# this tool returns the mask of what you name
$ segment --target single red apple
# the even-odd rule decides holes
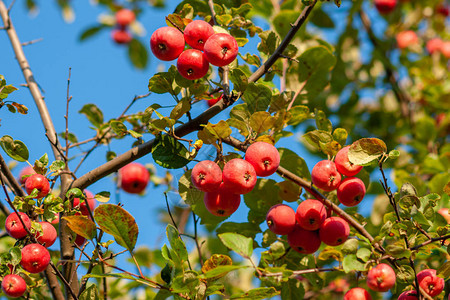
[[[41,198],[47,196],[50,190],[50,186],[49,182],[46,177],[40,174],[34,174],[29,177],[28,178],[25,183],[25,188],[28,194],[31,194],[35,187],[38,191],[38,195],[34,198]]]
[[[5,229],[8,234],[9,235],[14,238],[17,239],[23,238],[27,235],[27,231],[26,230],[23,226],[21,221],[20,220],[18,215],[14,212],[13,212],[6,218],[5,225]],[[18,212],[22,220],[27,228],[30,229],[31,227],[31,222],[30,218],[26,214],[22,212]]]
[[[184,30],[184,36],[186,43],[190,46],[195,49],[202,50],[203,52],[205,42],[207,41],[209,37],[215,33],[213,27],[208,23],[202,20],[194,20],[187,25]]]
[[[39,244],[29,244],[22,248],[21,252],[22,258],[20,263],[23,269],[31,273],[40,273],[46,269],[50,262],[50,254],[48,250],[43,246]]]
[[[192,170],[191,176],[191,180],[194,186],[198,189],[205,192],[217,192],[219,187],[222,182],[222,171],[218,165],[218,164],[212,161],[208,160],[204,160],[196,164]]]
[[[254,167],[250,163],[243,159],[236,158],[227,162],[224,167],[222,174],[224,186],[227,189],[232,193],[239,194],[245,194],[253,190],[254,186],[256,185],[257,177]]]
[[[266,177],[271,175],[275,173],[280,163],[280,156],[278,151],[276,147],[270,143],[262,142],[255,142],[247,148],[245,156],[245,160],[252,164],[255,169],[257,176]]]
[[[450,41],[446,41],[442,43],[441,48],[441,52],[446,58],[450,58]]]
[[[416,291],[412,290],[410,291],[405,291],[399,295],[398,300],[418,300],[417,294]]]
[[[355,206],[361,202],[365,196],[366,190],[365,186],[362,180],[356,177],[348,177],[342,181],[339,185],[337,189],[337,195],[339,202],[346,206]]]
[[[225,217],[229,216],[237,210],[240,204],[240,194],[235,194],[231,192],[225,188],[222,182],[216,192],[206,192],[204,196],[204,203],[208,211],[212,214],[218,216]]]
[[[375,6],[381,15],[382,14],[388,14],[392,12],[395,9],[397,2],[396,0],[375,0],[374,2]]]
[[[392,288],[395,284],[396,280],[396,276],[394,270],[388,265],[384,263],[381,263],[369,270],[367,277],[367,284],[369,288],[375,291],[380,292],[386,292]]]
[[[122,189],[127,192],[133,194],[137,194],[142,193],[145,189],[148,183],[150,176],[148,170],[141,163],[133,162],[123,167],[119,171],[119,179]]]
[[[427,51],[431,54],[435,53],[436,52],[440,52],[443,44],[443,41],[439,38],[434,38],[427,41],[426,46]]]
[[[348,157],[348,153],[350,146],[347,146],[338,151],[336,155],[335,160],[335,164],[337,169],[340,174],[347,176],[354,176],[360,172],[363,167],[358,165],[356,165],[350,162]]]
[[[204,53],[199,50],[195,49],[187,49],[180,54],[177,61],[177,68],[179,72],[183,77],[187,79],[192,80],[198,79],[204,77],[207,73],[209,69],[209,63]]]
[[[406,30],[408,31],[404,31],[397,33],[396,38],[397,44],[400,49],[403,49],[419,43],[419,40],[417,35],[414,31],[410,30]],[[347,175],[350,176],[355,176],[353,175]]]
[[[417,275],[417,279],[419,283],[419,285],[430,297],[434,297],[438,295],[443,291],[445,283],[443,278],[437,276],[436,274],[436,270],[432,269],[427,269],[420,271]]]
[[[223,94],[220,94],[220,96],[216,98],[214,98],[207,100],[207,103],[209,107],[213,106],[215,104],[223,98]]]
[[[131,42],[132,38],[131,34],[129,33],[124,29],[116,29],[112,31],[111,35],[113,40],[118,44],[127,44]]]
[[[365,289],[357,287],[349,290],[344,296],[344,300],[372,300],[372,298],[369,293]]]
[[[230,64],[237,56],[239,50],[237,42],[234,37],[226,33],[215,33],[207,40],[204,46],[204,52],[209,62],[213,65],[221,67]]]
[[[337,170],[335,163],[329,160],[322,160],[317,163],[313,168],[311,172],[311,178],[314,185],[321,189],[325,191],[331,191],[336,189],[341,181],[341,174]]]
[[[134,21],[136,17],[134,12],[131,10],[123,8],[116,12],[115,16],[117,24],[123,27],[130,25]]]
[[[291,232],[287,234],[287,240],[290,246],[296,251],[302,254],[311,254],[317,251],[320,247],[321,241],[317,232],[313,231],[306,230],[301,227],[297,224]]]
[[[48,222],[42,221],[44,222],[39,222],[42,228],[42,234],[41,232],[37,232],[36,231],[35,236],[38,242],[43,245],[47,248],[53,245],[56,240],[57,236],[58,236],[56,230],[54,226]]]
[[[314,199],[308,199],[301,202],[298,207],[296,211],[296,219],[299,226],[306,230],[311,230],[311,231],[319,229],[323,222],[325,221],[327,214],[325,206],[319,201]]]
[[[270,208],[266,216],[266,221],[270,230],[276,234],[282,235],[286,235],[290,233],[294,229],[296,222],[295,211],[290,207],[284,204],[276,204]]]
[[[2,281],[2,289],[3,291],[8,297],[15,298],[21,297],[25,292],[27,287],[26,284],[25,280],[23,278],[16,274],[9,274],[4,277]]]
[[[29,176],[26,175],[31,175],[36,174],[36,173],[32,167],[28,166],[22,169],[19,174],[19,180],[20,184],[24,184],[26,180],[27,180]],[[28,177],[23,177],[26,176]]]
[[[90,191],[86,190],[84,190],[84,194],[86,198],[87,199],[83,199],[80,203],[80,198],[74,198],[73,203],[73,208],[78,207],[82,215],[86,216],[90,216],[89,211],[90,210],[93,214],[93,212],[95,208],[95,200],[94,196]],[[89,206],[89,210],[88,207],[88,205]]]
[[[183,34],[177,29],[173,27],[161,27],[154,32],[151,37],[150,42],[151,49],[154,55],[159,59],[165,61],[170,61],[176,59],[183,52],[185,45],[185,40]]]
[[[331,217],[326,219],[320,227],[319,234],[321,241],[330,246],[337,246],[343,244],[347,240],[350,233],[350,228],[347,222],[343,219],[339,217]]]

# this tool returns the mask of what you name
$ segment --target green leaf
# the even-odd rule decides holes
[[[330,120],[328,119],[327,118],[325,114],[322,110],[316,110],[315,113],[315,117],[316,125],[319,130],[325,131],[331,133],[332,131],[332,125]]]
[[[400,265],[397,269],[396,276],[399,281],[404,282],[409,282],[407,283],[413,282],[415,277],[415,273],[413,269],[408,265]]]
[[[183,98],[174,108],[171,112],[170,114],[170,118],[176,120],[177,120],[180,118],[187,112],[191,109],[191,105],[190,100],[189,98]]]
[[[57,172],[55,171],[63,170],[65,167],[65,163],[63,161],[57,160],[53,162],[52,163],[49,168],[52,172]]]
[[[78,215],[75,215],[71,216],[67,216],[63,217],[67,222],[67,226],[74,232],[79,235],[87,239],[92,240],[93,240],[96,235],[96,226],[94,222],[92,220],[85,216]]]
[[[216,234],[231,232],[239,232],[241,235],[255,239],[256,235],[261,232],[261,228],[253,223],[249,223],[223,222],[220,227],[216,229]]]
[[[79,41],[84,41],[87,39],[92,37],[101,31],[102,29],[107,28],[107,27],[103,25],[99,25],[97,26],[93,26],[86,29],[82,32],[79,38]]]
[[[172,290],[170,290],[174,293],[186,293],[194,291],[198,285],[199,281],[196,272],[192,271],[187,271],[183,273],[174,278],[171,285]]]
[[[252,300],[267,299],[275,296],[280,294],[279,290],[278,292],[274,287],[263,287],[259,288],[253,289],[245,293],[239,295],[231,296],[230,299],[245,299]]]
[[[372,253],[372,251],[366,248],[359,248],[356,254],[357,258],[361,259],[362,261],[367,262],[369,259]]]
[[[303,285],[300,280],[294,279],[289,279],[287,283],[282,284],[281,293],[281,300],[287,300],[304,299],[304,297],[305,291]]]
[[[148,86],[150,92],[153,92],[159,94],[169,93],[173,94],[174,92],[172,86],[173,80],[174,82],[174,77],[168,72],[159,72],[161,73],[157,73],[151,78],[150,78]]]
[[[391,150],[388,155],[390,159],[394,160],[398,158],[400,155],[400,151],[393,149],[395,150]]]
[[[329,17],[327,13],[326,13],[321,9],[317,9],[313,10],[309,19],[313,24],[321,28],[334,28],[334,24],[333,20]]]
[[[9,254],[11,255],[11,261],[10,259],[9,263],[15,266],[20,264],[22,256],[21,257],[21,252],[20,248],[16,247],[14,247],[9,250]]]
[[[290,118],[287,124],[290,125],[297,125],[301,123],[309,118],[310,112],[308,107],[303,105],[296,105],[298,106],[293,106],[289,111],[291,117]]]
[[[216,15],[216,19],[219,24],[225,26],[226,26],[231,22],[232,18],[232,16],[228,14],[225,14],[221,15]]]
[[[109,201],[110,199],[110,192],[104,191],[97,193],[94,197],[96,200],[102,203],[105,203]]]
[[[224,276],[230,272],[236,270],[244,268],[248,268],[249,266],[229,265],[220,265],[216,267],[209,270],[199,277],[202,279],[210,279],[215,280]]]
[[[296,154],[296,153],[289,149],[285,148],[279,148],[278,150],[280,154],[280,165],[291,172],[297,175],[307,179],[309,180],[311,177],[308,166],[307,165],[303,158],[302,158]]]
[[[268,107],[271,101],[272,96],[272,92],[266,85],[260,84],[250,83],[245,91],[243,95],[243,101],[247,104],[249,112],[252,114],[257,111],[265,111]]]
[[[331,144],[329,143],[333,142],[333,136],[328,132],[321,130],[314,130],[306,133],[302,136],[305,140],[306,142],[312,146],[317,150],[319,150],[323,147],[321,145]]]
[[[250,126],[256,134],[260,134],[266,131],[267,131],[273,127],[275,123],[275,118],[265,111],[260,111],[253,113],[250,118]]]
[[[94,104],[87,104],[82,107],[82,109],[78,112],[85,115],[90,123],[93,125],[98,128],[103,124],[103,114],[101,110]]]
[[[223,120],[222,120],[217,123],[218,124],[213,124],[209,123],[205,126],[203,130],[208,131],[208,133],[214,136],[215,138],[223,140],[231,135],[232,131],[227,122]]]
[[[94,211],[94,218],[101,230],[112,235],[115,239],[118,244],[124,247],[129,251],[132,252],[135,246],[137,238],[139,232],[138,227],[133,216],[121,207],[117,205],[109,204],[104,204],[97,207]]]
[[[356,254],[358,249],[358,240],[353,238],[351,238],[344,242],[344,243],[341,248],[342,252],[345,254]]]
[[[245,236],[235,233],[223,233],[218,235],[219,238],[225,246],[234,251],[243,257],[249,259],[251,256],[253,252],[253,239],[245,237]]]
[[[82,292],[78,299],[81,300],[100,300],[97,287],[95,284],[92,284]]]
[[[119,136],[123,136],[127,134],[127,128],[122,122],[113,120],[113,121],[110,122],[111,129]]]
[[[261,42],[258,45],[257,49],[262,52],[268,55],[272,55],[273,54],[280,43],[280,39],[278,35],[273,31],[265,31],[260,33],[257,35],[261,38]],[[286,19],[283,19],[284,24],[286,25]]]
[[[442,275],[442,276],[446,281],[450,276],[450,262],[446,261],[448,262],[446,262],[438,268],[436,274],[438,275]]]
[[[342,128],[336,128],[333,133],[333,139],[338,142],[341,146],[344,146],[348,136],[348,134],[346,130]]]
[[[128,129],[127,132],[130,133],[130,134],[132,137],[137,139],[142,137],[142,134],[132,130]]]
[[[355,141],[350,147],[348,152],[348,156],[351,163],[358,165],[367,165],[376,160],[385,153],[387,152],[387,148],[385,143],[381,140],[376,138],[362,138],[362,139]]]
[[[238,68],[234,68],[236,69],[232,69],[230,73],[230,79],[233,84],[234,90],[236,90],[238,92],[243,92],[246,90],[248,83],[248,79],[244,72]]]
[[[163,167],[167,169],[175,169],[182,168],[190,162],[189,157],[189,153],[185,146],[178,141],[174,138],[170,136],[166,135],[160,135],[156,137],[155,142],[152,149],[152,156],[156,163]]]
[[[66,196],[68,199],[75,198],[83,198],[84,196],[83,192],[78,188],[73,188],[69,190],[68,190],[66,194]]]
[[[273,205],[281,203],[281,199],[278,197],[279,189],[274,180],[270,179],[265,179],[259,178],[256,184],[252,191],[244,195],[244,200],[246,204],[250,209],[250,212],[248,218],[249,222],[255,224],[259,224],[265,221],[265,219],[267,212]]]
[[[130,43],[128,45],[128,54],[131,61],[134,66],[139,69],[143,69],[146,68],[148,61],[148,53],[145,46],[138,40],[136,39],[132,39]]]
[[[1,138],[0,139],[0,144],[2,148],[8,156],[15,160],[20,162],[24,162],[28,160],[29,156],[29,154],[28,150],[26,146],[22,141],[18,140],[13,140],[13,138],[7,135],[6,135]]]
[[[354,271],[365,271],[365,264],[361,262],[357,259],[356,255],[352,254],[345,256],[343,262],[343,268],[345,273],[348,273]]]
[[[188,257],[188,253],[186,247],[184,243],[180,237],[178,231],[173,225],[169,224],[166,228],[166,233],[171,247],[180,258],[183,261],[187,261]]]

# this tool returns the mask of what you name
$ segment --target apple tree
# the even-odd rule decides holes
[[[65,103],[58,103],[65,111],[65,127],[57,129],[52,120],[54,107],[47,104],[26,54],[20,32],[14,25],[18,2],[0,0],[1,29],[19,64],[16,71],[0,70],[0,109],[3,121],[31,117],[26,105],[14,95],[21,83],[8,80],[11,72],[21,72],[44,129],[42,144],[48,144],[51,153],[34,153],[36,148],[21,141],[27,133],[26,128],[1,134],[0,176],[2,193],[0,204],[4,233],[0,235],[2,292],[7,296],[34,299],[376,299],[447,299],[450,292],[449,232],[450,158],[450,65],[449,4],[440,0],[275,1],[253,0],[116,1],[108,0],[92,1],[91,7],[103,13],[87,27],[80,27],[78,39],[82,45],[108,31],[112,41],[125,49],[129,63],[138,71],[160,62],[159,70],[151,74],[139,73],[148,83],[148,93],[136,96],[112,118],[106,119],[101,104],[85,103],[79,111],[86,122],[69,127],[72,105],[70,68]],[[127,210],[127,203],[114,203],[113,197],[121,192],[131,194],[158,195],[161,219],[166,235],[157,247],[137,243],[139,232],[153,230]],[[160,21],[163,26],[144,35],[143,15],[158,16],[162,6],[170,8]],[[75,2],[55,1],[65,21],[74,21]],[[41,1],[29,0],[25,2],[28,12],[36,12]],[[104,190],[91,194],[90,185],[102,183]],[[169,192],[182,199],[177,205],[167,200]],[[88,158],[93,152],[101,154],[87,166]],[[134,108],[141,99],[148,101],[143,109]],[[109,175],[115,178],[115,188],[106,183]],[[77,139],[84,131],[92,135],[86,140]],[[151,163],[144,165],[136,161],[142,158]]]

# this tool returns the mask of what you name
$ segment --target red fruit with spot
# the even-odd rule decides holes
[[[222,182],[216,192],[206,192],[204,196],[204,203],[208,211],[212,214],[218,216],[225,217],[229,216],[237,210],[240,204],[240,195],[232,193],[227,189],[225,188]]]
[[[417,294],[416,291],[412,290],[410,291],[406,291],[400,294],[398,298],[398,300],[418,300]]]
[[[154,32],[151,37],[150,42],[150,46],[153,54],[159,59],[165,61],[171,61],[179,57],[183,51],[185,46],[185,40],[183,34],[177,29],[173,27],[161,27]]]
[[[25,188],[28,194],[31,194],[35,187],[38,191],[38,195],[34,198],[40,198],[44,197],[48,194],[50,190],[50,186],[49,182],[46,177],[40,174],[34,174],[34,175],[29,176],[25,183]]]
[[[374,2],[375,6],[381,15],[382,14],[388,14],[392,12],[394,10],[397,3],[397,0],[375,0]]]
[[[295,211],[290,207],[284,204],[278,204],[271,207],[268,212],[266,216],[266,221],[270,230],[276,234],[282,235],[286,235],[291,232],[294,228],[296,223]]]
[[[209,63],[204,53],[199,50],[195,49],[188,49],[183,51],[178,58],[177,63],[177,67],[178,71],[183,77],[187,79],[192,80],[198,79],[204,77],[207,73],[209,69]]]
[[[22,258],[20,263],[23,269],[31,273],[40,273],[46,269],[50,262],[50,254],[48,250],[43,246],[39,244],[29,244],[22,248],[21,252]]]
[[[321,241],[330,246],[337,246],[343,244],[347,240],[350,233],[350,228],[347,222],[343,219],[339,217],[331,217],[326,219],[319,230],[319,234]]]
[[[148,183],[150,176],[148,170],[141,163],[133,162],[123,167],[119,171],[119,176],[122,189],[127,192],[133,194],[137,194],[142,193],[145,189]]]
[[[82,215],[86,216],[90,216],[89,211],[90,208],[92,214],[95,208],[95,200],[94,196],[90,191],[86,190],[84,190],[84,194],[86,198],[80,202],[80,198],[74,198],[73,203],[73,208],[78,207]],[[89,209],[88,208],[89,205]]]
[[[372,300],[372,298],[369,293],[365,289],[357,287],[349,290],[344,296],[344,300]]]
[[[348,177],[341,182],[337,189],[337,198],[343,205],[351,207],[351,206],[355,206],[361,202],[365,196],[366,190],[365,186],[362,180],[356,177]]]
[[[297,224],[291,232],[287,236],[287,240],[290,246],[296,251],[302,254],[311,254],[317,251],[320,247],[321,241],[317,232],[313,231],[306,230],[302,228]]]
[[[118,44],[127,44],[131,42],[132,38],[131,34],[124,29],[116,29],[112,31],[112,39]]]
[[[436,270],[432,269],[426,269],[421,271],[417,274],[417,278],[419,285],[430,297],[434,297],[438,295],[443,291],[445,283],[443,278],[437,276],[436,274]]]
[[[191,176],[191,180],[194,186],[198,189],[205,192],[217,192],[219,187],[222,182],[222,171],[218,165],[214,162],[209,160],[205,160],[200,162],[196,164],[192,170]]]
[[[134,21],[136,17],[134,12],[132,10],[126,9],[120,9],[120,10],[116,12],[115,16],[117,24],[124,27],[129,25]]]
[[[428,41],[427,40],[426,47],[427,51],[431,54],[435,53],[436,52],[440,52],[443,44],[443,41],[439,38],[434,38]]]
[[[36,174],[36,173],[32,167],[28,166],[27,166],[20,171],[19,176],[19,180],[20,184],[24,184],[28,178],[23,176],[30,175]]]
[[[18,275],[16,274],[9,274],[4,277],[2,281],[2,289],[3,291],[8,297],[15,298],[21,297],[26,291],[26,283],[24,279]]]
[[[320,201],[312,199],[308,199],[300,203],[297,209],[296,214],[296,219],[299,226],[306,230],[315,230],[319,229],[322,224],[325,220],[327,216],[327,212],[325,207]]]
[[[35,236],[38,242],[48,248],[49,247],[53,245],[56,240],[57,236],[57,234],[56,230],[54,226],[48,222],[43,221],[45,222],[39,222],[42,228],[42,234],[41,232],[37,232],[36,231]]]
[[[332,191],[336,189],[341,181],[341,174],[337,170],[335,163],[329,160],[322,160],[317,163],[313,168],[311,172],[311,178],[314,185],[321,189],[325,191]]]
[[[213,65],[221,67],[230,64],[237,56],[239,49],[237,42],[234,37],[226,33],[215,33],[207,40],[204,46],[204,52],[209,62]]]
[[[5,225],[5,229],[8,234],[9,235],[14,238],[17,239],[23,238],[27,235],[27,231],[26,230],[23,226],[21,221],[20,220],[18,215],[14,212],[13,212],[6,218]],[[26,227],[29,229],[31,228],[31,222],[30,218],[26,214],[22,212],[18,212]]]
[[[195,49],[201,50],[203,51],[205,43],[209,38],[211,36],[215,33],[213,27],[208,23],[202,20],[194,20],[185,27],[184,32],[184,36],[186,43],[190,46]]]
[[[352,164],[349,160],[348,156],[348,152],[351,146],[347,146],[343,148],[336,154],[335,161],[336,168],[340,174],[347,176],[354,176],[360,172],[363,167],[358,165]]]
[[[253,189],[256,184],[257,178],[256,172],[254,168],[250,163],[243,159],[237,158],[231,160],[226,163],[223,169],[222,176],[224,187],[232,193],[239,194],[245,194],[249,192]]]
[[[419,40],[417,35],[414,31],[410,30],[406,31],[403,31],[397,34],[396,37],[397,44],[400,49],[403,49],[409,47],[413,45],[418,44]],[[353,175],[348,175],[351,176],[355,176]]]
[[[388,265],[384,263],[381,263],[369,270],[366,281],[369,288],[375,291],[380,292],[386,292],[392,288],[395,284],[396,280],[396,276],[394,270]]]
[[[246,151],[245,160],[252,164],[256,172],[257,176],[265,177],[271,175],[275,173],[280,163],[280,156],[278,151],[276,147],[269,143],[263,142],[256,142],[251,144]]]

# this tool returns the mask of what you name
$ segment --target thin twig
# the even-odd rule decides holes
[[[69,150],[68,146],[69,142],[69,123],[68,119],[69,115],[69,104],[72,98],[70,95],[70,87],[71,73],[71,69],[69,66],[69,72],[67,82],[67,86],[66,105],[66,115],[64,116],[65,120],[66,127],[65,130],[65,146],[66,144],[65,151],[65,157],[68,158],[69,156],[68,154]]]
[[[39,42],[43,40],[43,38],[38,38],[40,39],[30,40],[32,41],[25,42],[21,44],[23,47],[26,46]]]
[[[164,192],[165,200],[167,208],[168,213],[170,217],[175,228],[178,230],[177,224],[176,223],[172,215],[168,201],[167,194],[168,193]]]
[[[217,23],[216,20],[216,13],[214,8],[214,4],[213,0],[208,0],[208,4],[210,8],[211,12],[211,18],[213,22],[213,25]]]
[[[199,261],[202,266],[204,264],[201,250],[201,247],[198,240],[198,232],[197,228],[198,220],[196,217],[196,214],[192,211],[193,218],[194,222],[194,239],[196,246],[199,258]]]
[[[343,269],[339,267],[335,268],[317,268],[302,270],[297,271],[293,271],[291,276],[288,277],[293,278],[299,275],[307,274],[312,273],[326,272],[335,271],[343,271]],[[262,277],[279,277],[283,276],[283,273],[282,272],[272,273],[267,273],[263,272],[262,275]]]

